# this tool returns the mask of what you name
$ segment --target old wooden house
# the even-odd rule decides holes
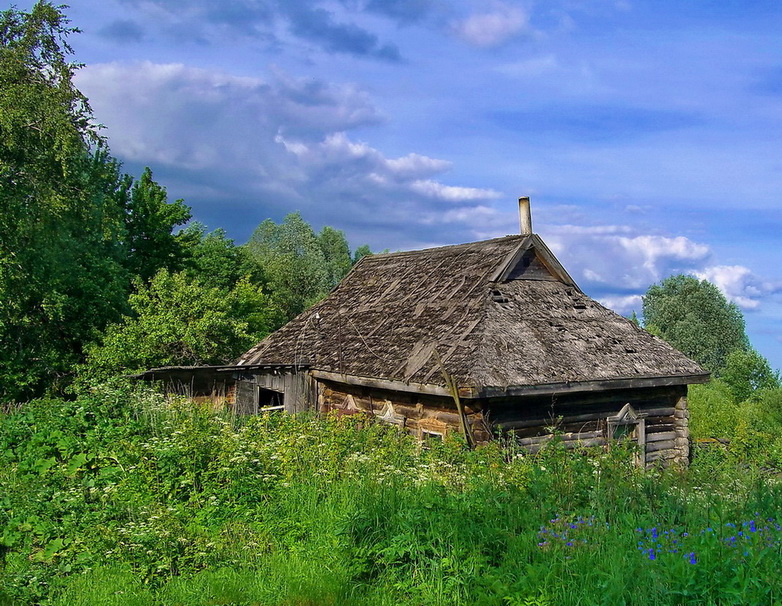
[[[138,378],[163,381],[171,391],[229,402],[240,413],[311,410],[341,414],[364,413],[428,439],[457,431],[474,445],[508,433],[533,452],[557,435],[568,446],[609,446],[613,439],[626,438],[638,443],[639,463],[687,463],[689,455],[687,385],[708,381],[708,373],[671,346],[585,295],[537,234],[532,233],[528,198],[520,199],[521,234],[474,243],[364,257],[328,296],[256,345],[229,366],[151,369]]]
[[[637,442],[641,461],[686,464],[689,456],[687,384],[707,381],[709,374],[680,352],[584,294],[538,235],[532,233],[527,199],[521,199],[522,234],[466,244],[364,257],[329,296],[250,349],[232,366],[218,369],[235,377],[235,404],[240,411],[251,413],[266,409],[334,411],[340,414],[365,413],[426,438],[458,432],[474,445],[511,432],[533,452],[557,434],[568,445],[607,445],[616,438],[624,436]]]

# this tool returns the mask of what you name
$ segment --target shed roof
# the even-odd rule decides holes
[[[530,392],[607,388],[614,384],[624,386],[704,382],[709,374],[677,350],[584,294],[537,235],[504,237],[475,243],[364,257],[327,297],[263,340],[237,360],[238,365],[276,364],[307,365],[316,371],[355,378],[378,379],[401,385],[444,385],[443,366],[465,394],[475,397]]]

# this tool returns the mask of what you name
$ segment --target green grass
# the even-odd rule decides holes
[[[625,451],[569,453],[555,445],[536,456],[524,455],[509,444],[494,444],[470,452],[456,439],[423,450],[411,437],[365,419],[271,416],[237,419],[185,402],[168,401],[153,393],[121,387],[106,387],[74,401],[48,400],[34,402],[0,417],[0,604],[289,605],[413,604],[540,605],[597,604],[770,604],[782,599],[781,488],[772,470],[779,446],[768,442],[754,463],[746,447],[700,451],[690,471],[638,471]]]

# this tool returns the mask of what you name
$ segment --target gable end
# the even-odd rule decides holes
[[[533,234],[525,238],[513,252],[490,278],[489,282],[506,282],[516,280],[533,280],[556,281],[573,287],[580,292],[582,291],[538,235]]]

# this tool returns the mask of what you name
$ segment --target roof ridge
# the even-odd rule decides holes
[[[456,244],[450,244],[406,251],[397,251],[385,253],[374,253],[361,258],[368,258],[387,259],[394,256],[419,255],[417,254],[430,253],[434,251],[449,249],[473,247],[493,243],[498,243],[502,241],[511,241],[515,239],[520,240],[528,236],[518,234],[512,234],[504,236],[479,241],[467,242]]]

